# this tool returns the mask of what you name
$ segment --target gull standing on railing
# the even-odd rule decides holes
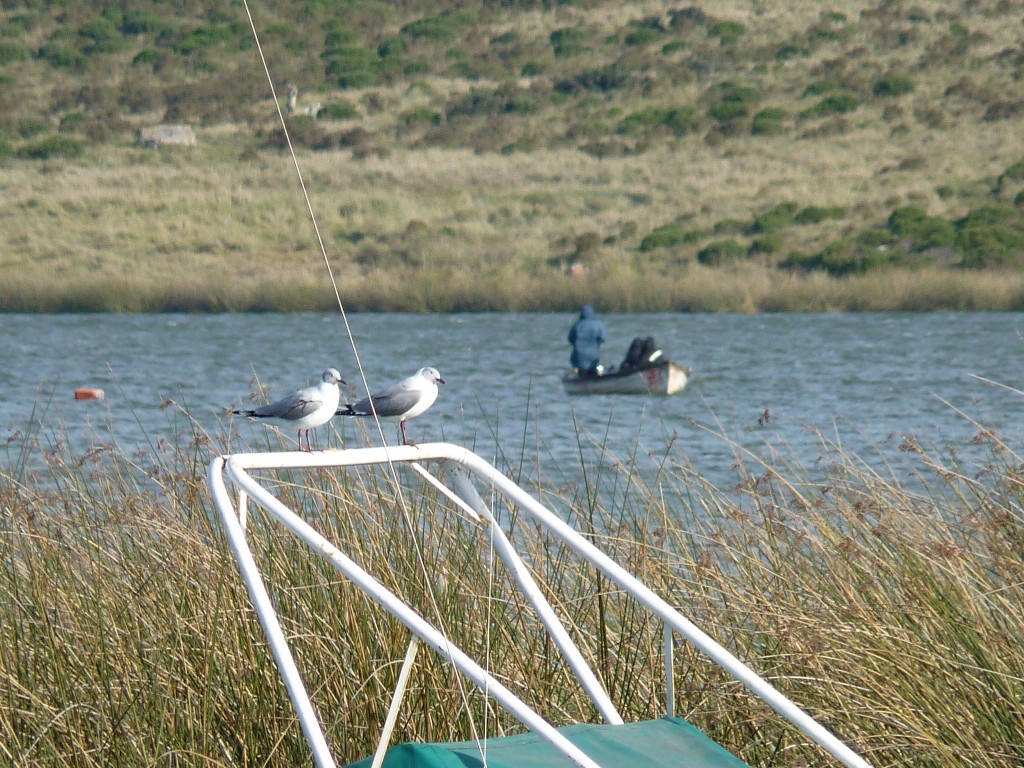
[[[339,385],[346,383],[335,368],[329,368],[322,372],[321,381],[318,385],[297,390],[277,401],[254,409],[244,410],[236,409],[232,410],[233,414],[246,416],[255,419],[264,419],[290,426],[298,430],[299,449],[302,450],[302,433],[306,434],[306,451],[312,451],[309,436],[310,429],[327,423],[336,413],[340,400],[340,392]]]
[[[425,412],[435,401],[438,395],[438,384],[445,384],[444,380],[434,367],[423,367],[413,375],[368,397],[347,405],[337,410],[337,415],[364,417],[376,417],[380,419],[399,420],[404,445],[412,445],[406,434],[406,421]]]

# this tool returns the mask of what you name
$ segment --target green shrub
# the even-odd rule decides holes
[[[719,266],[740,261],[746,257],[747,251],[735,238],[711,242],[697,253],[697,261],[708,266]]]
[[[555,30],[550,34],[549,38],[555,57],[571,57],[584,52],[588,49],[585,44],[588,40],[588,35],[584,30],[574,27],[568,27]]]
[[[337,21],[331,24],[325,35],[324,44],[325,50],[328,50],[347,47],[360,39],[359,33],[348,25],[341,21]],[[388,40],[395,41],[400,41],[404,52],[405,42],[401,37],[393,37]]]
[[[776,52],[774,57],[776,61],[785,61],[799,57],[808,57],[811,51],[805,46],[791,44],[787,44],[780,47]]]
[[[17,132],[19,136],[24,139],[29,139],[39,135],[47,131],[50,126],[49,122],[35,117],[26,117],[18,121],[17,126]]]
[[[715,23],[708,29],[708,37],[717,37],[722,45],[729,45],[739,40],[746,32],[745,26],[739,22],[726,20]]]
[[[819,223],[827,219],[838,219],[845,215],[845,208],[838,206],[808,206],[801,210],[795,217],[794,222],[801,225],[814,224]]]
[[[784,202],[759,215],[755,216],[751,229],[752,233],[763,233],[776,231],[792,225],[799,207],[796,202]]]
[[[908,205],[893,210],[886,224],[892,233],[913,243],[913,250],[923,250],[933,247],[949,247],[955,244],[957,236],[956,229],[952,223],[941,218],[930,216],[920,206]]]
[[[376,51],[362,46],[351,46],[332,50],[326,57],[325,72],[327,76],[335,78],[339,88],[361,88],[371,85],[376,82],[381,61]]]
[[[737,101],[722,101],[712,106],[708,111],[708,115],[720,123],[731,123],[746,117],[749,113],[749,108],[747,104]]]
[[[430,40],[445,41],[457,37],[463,29],[476,23],[477,19],[473,12],[467,11],[449,12],[447,11],[437,16],[421,18],[402,27],[400,31],[414,39],[422,38]]]
[[[647,252],[655,249],[696,242],[702,237],[700,232],[688,229],[680,223],[672,223],[657,227],[642,239],[639,248],[641,252]]]
[[[664,128],[677,136],[681,136],[696,130],[700,124],[699,114],[694,107],[678,107],[667,109],[650,107],[627,115],[620,123],[616,130],[619,134],[632,136],[641,135],[653,129]]]
[[[971,268],[980,268],[1002,266],[1020,266],[1024,253],[1024,218],[1018,210],[1004,206],[984,206],[971,212],[956,222],[957,235],[956,246],[963,255],[963,266]]]
[[[785,268],[793,268],[807,270],[822,270],[836,276],[855,274],[862,274],[876,268],[897,264],[903,261],[903,254],[882,244],[878,245],[870,245],[855,239],[842,239],[831,244],[820,252],[812,256],[792,254],[779,265]]]
[[[440,112],[428,106],[420,106],[401,115],[402,123],[407,127],[411,127],[433,125],[433,126],[440,125],[442,121],[442,116]]]
[[[665,33],[659,28],[650,23],[638,22],[631,22],[632,29],[625,36],[623,40],[624,44],[628,46],[645,46],[661,40]]]
[[[129,8],[123,12],[120,28],[122,33],[126,35],[141,35],[156,34],[164,31],[168,28],[168,24],[159,18],[151,11],[147,9]]]
[[[120,51],[126,48],[128,44],[117,25],[111,19],[99,17],[84,24],[78,31],[79,35],[89,41],[84,47],[84,52],[89,55],[101,53],[112,53]]]
[[[732,218],[728,218],[719,221],[714,224],[712,230],[713,234],[717,235],[732,234],[742,234],[748,231],[752,225],[748,222],[743,220]]]
[[[141,50],[132,58],[132,66],[149,67],[155,71],[158,71],[162,63],[171,56],[165,50],[149,47]]]
[[[785,126],[783,122],[787,116],[787,111],[779,107],[770,107],[762,110],[754,115],[751,125],[751,133],[755,135],[774,135],[784,132]]]
[[[719,123],[725,125],[730,125],[744,118],[749,114],[751,106],[760,100],[760,94],[757,89],[730,81],[724,81],[709,89],[709,94],[715,101],[708,111],[708,115]]]
[[[174,52],[180,55],[190,55],[199,50],[204,50],[226,45],[235,41],[235,34],[231,26],[224,24],[207,25],[192,29],[181,34],[171,47]]]
[[[774,232],[770,232],[752,240],[749,250],[750,256],[762,254],[769,255],[781,252],[785,246],[785,241],[781,234]]]
[[[898,73],[888,73],[874,83],[872,90],[875,96],[884,97],[898,97],[913,92],[915,86],[913,81],[909,76]]]
[[[17,156],[24,159],[48,159],[53,157],[76,158],[83,154],[84,148],[81,142],[68,136],[52,135],[24,145],[18,148],[16,152]]]
[[[6,65],[18,61],[24,61],[30,59],[30,51],[27,46],[15,41],[0,40],[0,66]]]
[[[49,43],[41,48],[39,52],[40,57],[55,68],[70,70],[76,72],[84,72],[88,64],[88,58],[78,49],[54,43]]]
[[[343,120],[357,118],[360,114],[356,107],[348,102],[342,101],[322,106],[318,114],[318,119],[339,120]]]
[[[87,117],[85,113],[81,112],[73,112],[64,115],[60,118],[59,129],[59,133],[79,132],[83,130],[87,122]]]
[[[851,93],[845,92],[828,96],[820,101],[819,103],[801,113],[802,117],[816,118],[836,114],[843,114],[851,112],[857,109],[859,105],[857,97]]]
[[[821,95],[827,93],[831,93],[839,90],[843,87],[838,80],[831,78],[827,78],[815,81],[808,85],[804,91],[804,96],[810,96]]]

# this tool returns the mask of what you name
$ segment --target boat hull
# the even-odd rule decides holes
[[[563,376],[562,383],[567,393],[571,395],[594,394],[639,394],[670,395],[680,392],[686,387],[688,380],[687,369],[670,360],[660,363],[625,372],[617,370],[598,376],[581,377],[574,371]]]

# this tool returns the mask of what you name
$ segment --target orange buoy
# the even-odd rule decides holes
[[[94,388],[80,388],[75,390],[74,395],[74,400],[90,400],[94,399],[101,400],[106,396],[102,389]]]

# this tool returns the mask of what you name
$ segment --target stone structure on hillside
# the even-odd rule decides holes
[[[136,144],[151,148],[157,148],[168,145],[194,146],[196,142],[195,134],[189,125],[161,125],[142,128],[137,132]]]

